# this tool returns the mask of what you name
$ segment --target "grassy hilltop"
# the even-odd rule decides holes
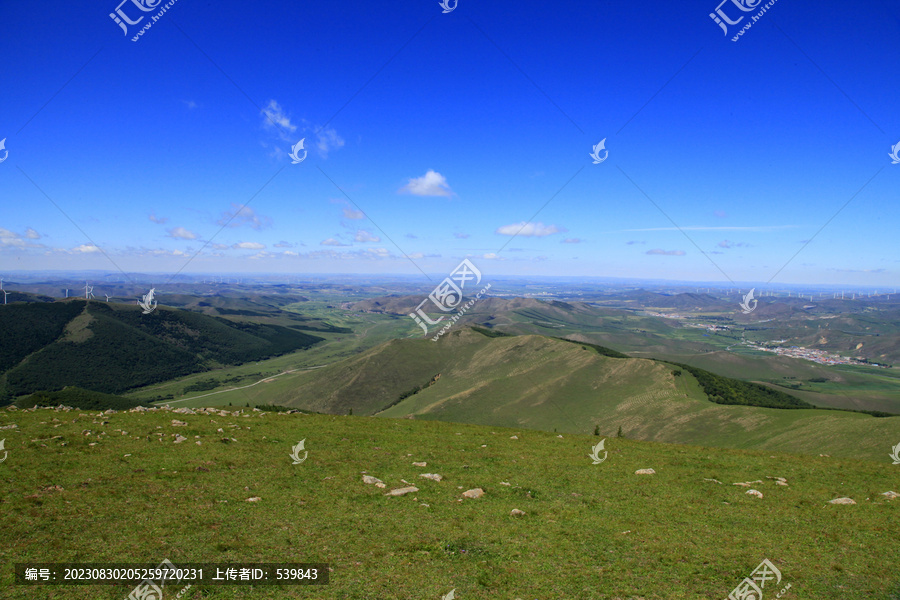
[[[634,600],[725,598],[765,557],[773,562],[791,586],[784,599],[890,600],[900,591],[896,537],[900,500],[888,500],[882,493],[900,490],[900,467],[890,463],[672,445],[606,438],[607,460],[595,466],[587,455],[601,438],[436,422],[273,413],[177,414],[164,410],[107,414],[41,409],[0,411],[0,426],[9,458],[0,464],[0,561],[0,597],[11,600],[71,599],[122,600],[131,588],[106,586],[13,587],[11,564],[26,561],[210,562],[329,562],[331,583],[324,587],[194,587],[184,600],[267,599],[439,599],[454,588],[457,600],[506,598]],[[288,455],[292,445],[305,438],[309,459],[295,466]],[[384,493],[408,483],[419,491],[392,498]],[[385,482],[385,490],[362,482],[363,472]],[[462,499],[462,491],[482,487],[482,498]],[[836,497],[851,497],[857,505],[827,505]],[[753,497],[736,482],[749,482],[764,498]],[[421,473],[440,473],[442,482],[421,478]],[[166,600],[173,598],[181,586],[166,587]],[[779,487],[771,477],[784,477],[789,485]],[[634,474],[651,467],[656,475]]]
[[[251,402],[281,404],[318,412],[399,417],[588,434],[598,427],[602,435],[614,435],[620,426],[626,437],[653,441],[886,460],[891,447],[900,441],[900,417],[878,418],[863,414],[813,409],[783,409],[713,404],[697,379],[690,372],[667,363],[647,359],[606,357],[590,346],[534,335],[492,338],[461,326],[437,341],[407,339],[390,341],[353,357],[319,369],[294,373],[244,392]]]

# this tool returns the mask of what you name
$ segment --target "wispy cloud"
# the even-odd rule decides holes
[[[273,220],[268,217],[259,215],[249,206],[241,206],[235,203],[231,203],[232,207],[230,211],[225,211],[220,219],[216,223],[220,225],[226,225],[232,228],[240,227],[246,225],[253,229],[258,230],[271,225]]]
[[[582,242],[583,241],[579,238],[566,238],[560,243],[573,244],[578,244]]]
[[[682,250],[672,250],[668,251],[660,249],[647,250],[646,254],[651,255],[681,256],[685,255],[685,252]]]
[[[327,158],[329,152],[333,150],[339,149],[344,146],[345,142],[337,133],[333,128],[326,127],[317,133],[317,148],[320,154],[323,158]]]
[[[566,229],[553,225],[545,225],[539,222],[537,223],[519,222],[514,224],[502,226],[497,229],[495,233],[502,235],[529,237],[542,237],[566,231]]]
[[[280,138],[284,141],[292,141],[291,137],[287,134],[292,134],[296,131],[297,126],[291,123],[291,119],[277,101],[272,99],[262,111],[263,127],[268,130],[277,132]]]
[[[719,242],[717,245],[719,247],[728,249],[736,247],[747,247],[751,245],[743,242],[733,242],[727,239]]]
[[[154,212],[149,215],[149,220],[154,223],[159,224],[165,224],[170,219],[166,218],[161,218],[156,216]]]
[[[470,234],[457,232],[453,234],[456,239],[468,239],[470,236]]]
[[[645,244],[646,244],[646,241],[639,241],[634,240],[626,242],[626,245]]]
[[[407,184],[398,191],[401,193],[407,193],[419,196],[438,196],[451,197],[453,193],[448,184],[445,177],[439,173],[432,170],[428,170],[425,175],[415,178],[410,178]]]
[[[295,247],[295,244],[292,244],[286,241],[282,240],[275,244],[274,243],[274,247],[279,248],[291,248]]]
[[[176,227],[168,230],[168,237],[175,239],[185,239],[190,240],[197,239],[198,235],[191,231],[183,227]]]
[[[343,218],[353,220],[360,220],[365,218],[363,211],[355,210],[349,207],[343,207]]]
[[[356,242],[369,243],[376,242],[380,242],[381,238],[376,235],[374,235],[368,231],[362,229],[358,229],[356,233],[354,238]]]
[[[236,249],[249,249],[260,250],[265,249],[266,246],[263,244],[255,242],[242,242],[238,243],[235,243],[232,247]]]
[[[343,247],[350,246],[350,244],[344,243],[337,240],[333,238],[329,238],[322,241],[319,245],[328,246],[339,246]]]
[[[83,244],[71,249],[71,253],[93,253],[100,252],[100,248],[92,244]]]

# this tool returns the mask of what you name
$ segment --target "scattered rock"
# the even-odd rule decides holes
[[[899,497],[900,497],[900,494],[897,493],[893,491],[889,491],[881,494],[889,499],[893,499]]]
[[[635,472],[636,475],[651,475],[656,474],[655,470],[651,468],[647,468],[649,469],[640,469]]]
[[[438,474],[430,473],[419,474],[420,477],[440,482],[442,480],[442,476]]]
[[[757,490],[753,489],[746,490],[746,494],[754,496],[758,498],[763,498],[763,494]]]
[[[259,497],[251,497],[245,500],[248,502],[257,502],[261,500],[261,498]]]
[[[14,423],[9,425],[0,427],[0,430],[10,429],[14,429],[18,427],[17,424]]]
[[[186,437],[179,435],[181,434],[176,434],[176,436],[174,442],[175,443],[180,443],[186,441],[187,439]]]
[[[483,489],[479,488],[476,488],[465,491],[462,495],[466,498],[476,499],[482,497],[484,493]]]
[[[394,489],[384,495],[397,496],[401,496],[410,493],[419,491],[417,487],[411,486],[402,488]]]
[[[198,441],[195,442],[196,445],[202,445],[202,442],[198,440]]]
[[[746,487],[750,488],[750,484],[748,483],[735,483],[731,485]]]
[[[841,505],[848,504],[856,504],[856,502],[855,501],[851,499],[846,497],[841,497],[843,498],[837,498],[827,502],[830,504],[843,504]]]
[[[224,433],[224,430],[222,428],[218,428],[217,431],[217,432],[222,433]]]
[[[722,482],[715,479],[711,479],[705,478],[702,480],[710,482],[714,482],[718,484],[722,484]]]
[[[508,486],[512,485],[508,482],[504,482],[502,481],[501,480],[500,485]]]
[[[172,426],[187,426],[187,423],[185,422],[173,419],[171,423]]]
[[[376,484],[382,483],[383,485],[383,482],[377,478],[367,475],[363,475],[363,482],[367,484]]]
[[[525,516],[525,512],[518,509],[512,509],[510,516],[515,516],[513,517],[521,516]]]
[[[788,486],[788,484],[786,481],[782,481],[778,480],[780,481],[775,481],[775,484],[781,486]]]
[[[818,456],[823,457],[830,457],[830,455],[825,454],[821,454]]]
[[[414,466],[421,467],[425,467],[427,466],[427,462],[413,462],[412,465]]]
[[[382,489],[386,488],[386,484],[383,483],[383,482],[379,482],[375,484],[376,486],[377,487]]]
[[[188,408],[179,408],[172,411],[172,412],[180,414],[192,414],[190,415],[197,414],[192,409]]]
[[[519,438],[515,435],[514,435],[509,438],[515,440],[516,440]]]

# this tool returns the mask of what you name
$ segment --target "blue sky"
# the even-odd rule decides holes
[[[0,9],[1,82],[0,135],[9,154],[0,165],[0,269],[99,269],[148,272],[446,273],[467,256],[487,275],[577,275],[738,282],[825,283],[896,286],[900,281],[898,240],[900,169],[887,155],[900,140],[898,101],[900,8],[890,2],[776,2],[735,42],[730,39],[764,4],[745,14],[730,0],[720,8],[733,19],[746,15],[726,36],[710,17],[718,1],[670,3],[588,2],[460,3],[445,15],[436,0],[400,3],[176,1],[135,43],[131,39],[164,5],[145,13],[129,0],[120,9],[133,20],[146,15],[126,36],[110,16],[119,2],[5,3]],[[604,137],[608,158],[595,165],[588,153]],[[307,159],[293,165],[288,153],[302,137]]]

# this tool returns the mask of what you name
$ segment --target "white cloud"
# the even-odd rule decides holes
[[[328,152],[332,150],[339,149],[344,146],[345,142],[337,133],[333,128],[326,128],[317,133],[317,148],[320,154],[323,158],[327,158]]]
[[[18,234],[6,229],[0,228],[0,245],[9,246],[24,247],[25,243]]]
[[[263,122],[264,128],[271,130],[277,130],[283,139],[288,140],[286,133],[292,133],[296,131],[297,126],[292,124],[289,117],[275,99],[269,101],[267,107],[262,110]]]
[[[253,242],[241,242],[233,245],[232,247],[236,249],[256,249],[260,250],[266,247],[264,244]]]
[[[234,228],[246,225],[256,230],[272,225],[272,219],[268,217],[259,215],[250,207],[246,205],[241,206],[235,203],[231,203],[232,207],[231,210],[225,212],[221,218],[217,221],[217,224]]]
[[[685,255],[685,252],[682,250],[675,250],[667,251],[660,249],[647,250],[646,254],[651,255],[681,256]]]
[[[186,239],[190,240],[199,238],[196,234],[183,227],[177,227],[168,230],[168,237],[176,239]]]
[[[503,235],[530,237],[542,237],[565,231],[566,230],[555,225],[550,225],[546,226],[541,222],[535,223],[522,222],[504,226],[498,228],[495,233]]]
[[[432,170],[428,170],[426,174],[421,177],[415,178],[410,178],[408,183],[398,191],[401,193],[408,193],[420,196],[441,196],[450,197],[453,193],[448,184],[444,176]]]
[[[355,235],[355,242],[369,243],[368,242],[376,243],[381,241],[381,238],[363,229],[358,229]]]
[[[286,256],[299,256],[299,254],[297,253],[292,251],[287,250],[282,252],[282,254]]]
[[[85,244],[76,247],[71,250],[71,252],[76,253],[91,253],[100,252],[100,249],[96,246],[92,244]]]
[[[354,210],[348,207],[343,207],[343,217],[347,219],[354,220],[360,220],[365,218],[363,211]]]
[[[320,245],[327,246],[338,246],[345,247],[351,245],[339,241],[333,238],[328,238],[320,243]]]
[[[29,226],[26,230],[25,237],[29,239],[40,239],[40,235],[37,231],[30,227]]]
[[[379,258],[386,258],[390,256],[388,250],[384,248],[370,248],[366,251],[372,254]]]
[[[295,246],[295,245],[283,240],[275,244],[274,243],[274,247],[279,248],[291,248]]]

